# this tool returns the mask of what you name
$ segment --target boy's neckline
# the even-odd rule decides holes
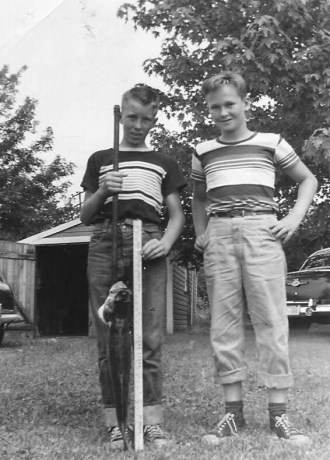
[[[133,148],[135,147],[119,147],[119,151],[133,151],[144,152],[148,152],[152,150],[151,148],[147,147]]]
[[[246,138],[235,141],[224,141],[219,138],[221,137],[216,138],[216,141],[219,143],[227,145],[238,144],[246,141],[251,139],[257,135],[257,132],[253,132],[251,135]]]

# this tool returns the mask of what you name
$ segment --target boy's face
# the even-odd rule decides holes
[[[209,111],[215,124],[220,130],[223,137],[235,140],[235,137],[239,137],[242,132],[247,129],[246,126],[246,112],[249,107],[249,103],[246,99],[242,99],[238,93],[237,89],[233,86],[229,84],[225,84],[214,91],[207,94],[206,99]]]
[[[134,99],[130,99],[123,103],[121,119],[121,122],[123,126],[123,138],[122,145],[134,148],[145,147],[145,140],[150,130],[154,125],[156,121],[156,113],[155,108],[151,105],[144,105]]]

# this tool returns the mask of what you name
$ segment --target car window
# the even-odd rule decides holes
[[[314,255],[316,256],[310,256],[304,263],[301,268],[302,269],[308,269],[322,267],[329,267],[330,269],[330,251],[329,253]]]

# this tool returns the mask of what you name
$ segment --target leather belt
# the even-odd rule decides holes
[[[240,217],[251,216],[267,214],[274,214],[274,210],[271,209],[267,210],[254,210],[236,209],[232,209],[234,210],[224,211],[214,211],[210,213],[210,217],[223,217],[227,218]]]
[[[118,220],[117,225],[122,225],[124,224],[133,226],[134,220],[135,219],[126,218]],[[107,219],[104,219],[103,223],[105,227],[112,225],[112,220],[109,218],[105,218]]]

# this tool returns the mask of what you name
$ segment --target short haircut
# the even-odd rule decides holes
[[[156,114],[159,108],[160,101],[158,92],[152,88],[147,85],[141,84],[137,84],[132,88],[124,93],[122,97],[122,107],[128,100],[133,99],[139,102],[143,105],[147,106],[151,104]]]
[[[205,96],[211,92],[216,90],[222,86],[227,84],[235,87],[240,97],[243,99],[247,96],[247,91],[246,82],[240,74],[229,71],[226,71],[219,74],[213,76],[204,81],[202,88],[202,92],[204,96]]]

